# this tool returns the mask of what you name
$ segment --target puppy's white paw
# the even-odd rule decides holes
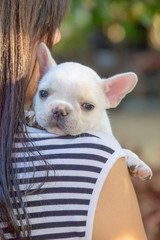
[[[43,129],[41,126],[40,127],[36,120],[35,113],[34,111],[25,111],[25,115],[26,125],[32,127],[40,129]]]
[[[129,167],[128,168],[131,176],[138,178],[138,177],[143,180],[147,180],[151,179],[153,174],[152,175],[152,170],[147,166],[145,166],[141,164],[142,165],[133,165]]]
[[[34,111],[25,111],[25,117],[26,123],[27,125],[32,127],[32,125],[33,127],[36,121],[35,115]]]
[[[131,176],[140,178],[142,180],[147,180],[151,179],[153,174],[152,175],[152,171],[149,166],[142,161],[137,155],[129,150],[124,149],[126,150],[125,151],[127,155],[127,160],[126,160],[129,171]]]

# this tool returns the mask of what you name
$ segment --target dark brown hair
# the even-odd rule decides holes
[[[26,217],[27,233],[25,232],[23,224],[21,222],[22,237],[30,240],[30,230],[28,218],[25,209],[16,179],[13,171],[11,157],[14,136],[17,132],[19,127],[23,135],[27,137],[24,133],[24,126],[20,123],[24,123],[24,105],[26,92],[30,89],[35,89],[31,94],[33,96],[36,87],[36,83],[32,76],[34,75],[36,63],[36,56],[35,58],[36,47],[41,41],[45,41],[50,50],[52,46],[53,36],[65,13],[68,1],[66,0],[1,0],[0,3],[0,226],[7,223],[9,231],[16,239],[20,239],[20,229],[18,226],[17,220],[13,212],[12,201],[16,203],[16,199],[11,199],[11,194],[15,191],[19,203],[20,201],[23,213]],[[2,229],[0,232],[0,238],[5,239]],[[19,213],[18,206],[17,208],[17,216]]]

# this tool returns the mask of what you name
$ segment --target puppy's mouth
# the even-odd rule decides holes
[[[47,131],[58,135],[76,135],[80,134],[80,133],[77,121],[74,119],[68,118],[64,118],[66,119],[60,119],[54,120],[56,119],[50,119],[50,122],[49,122],[47,127],[46,128]]]
[[[56,125],[56,126],[51,127],[53,126],[51,126],[47,128],[47,131],[53,133],[57,135],[67,135],[67,133],[66,133],[60,128]]]
[[[49,123],[47,124],[48,126],[46,128],[47,131],[53,133],[57,135],[67,135],[67,132],[65,132],[63,125],[61,120],[55,119],[50,119]]]

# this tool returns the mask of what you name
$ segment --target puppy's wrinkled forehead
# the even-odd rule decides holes
[[[63,63],[51,68],[47,73],[42,80],[41,84],[40,82],[41,87],[47,85],[50,87],[57,88],[61,89],[65,91],[73,91],[79,89],[79,92],[83,87],[83,92],[85,88],[87,91],[92,88],[93,89],[97,89],[101,80],[97,73],[90,68],[85,66],[78,63],[66,62],[68,63]],[[45,78],[47,78],[47,81],[45,81]]]

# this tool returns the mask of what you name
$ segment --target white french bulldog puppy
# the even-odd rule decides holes
[[[41,77],[36,94],[34,98],[34,112],[27,112],[27,118],[33,121],[28,124],[33,126],[33,122],[37,121],[38,124],[49,132],[61,135],[78,135],[92,129],[102,131],[112,135],[111,125],[105,109],[115,108],[120,102],[125,95],[132,91],[137,82],[137,75],[131,72],[120,74],[107,79],[101,79],[97,74],[97,73],[90,68],[78,63],[68,62],[57,65],[53,59],[50,52],[44,43],[41,43],[38,48],[37,55]],[[152,178],[152,171],[144,162],[140,160],[138,156],[129,150],[125,150],[127,155],[127,162],[131,175],[138,177],[144,180]]]

